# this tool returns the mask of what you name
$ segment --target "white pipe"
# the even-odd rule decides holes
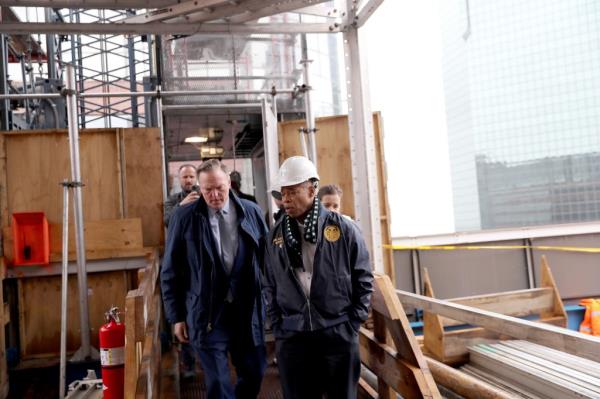
[[[309,64],[312,60],[302,60],[303,67],[305,91],[304,92],[305,109],[306,125],[307,125],[306,132],[308,143],[308,149],[309,159],[314,163],[315,167],[318,167],[317,162],[316,137],[315,136],[316,131],[315,120],[313,113],[310,91],[312,90],[309,83]]]
[[[66,65],[67,78],[67,102],[68,124],[72,181],[75,186],[73,190],[74,194],[74,214],[78,275],[79,300],[81,347],[74,356],[74,360],[83,360],[91,357],[88,299],[88,293],[84,231],[81,182],[79,147],[79,136],[76,99],[75,90],[75,79],[73,67],[70,63]]]
[[[61,399],[65,397],[66,373],[66,336],[67,332],[68,278],[68,231],[69,197],[69,188],[66,179],[63,183],[63,214],[62,249],[62,273],[61,296],[61,325],[60,348],[60,375],[59,396]]]

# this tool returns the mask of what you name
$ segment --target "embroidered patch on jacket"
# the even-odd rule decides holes
[[[324,231],[324,235],[327,240],[331,242],[335,242],[339,239],[341,234],[340,231],[339,227],[334,225],[330,225],[326,227]]]
[[[278,236],[273,239],[272,244],[277,246],[281,248],[283,247],[283,238],[282,236]]]

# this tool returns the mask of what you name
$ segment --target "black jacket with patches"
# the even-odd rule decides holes
[[[310,293],[308,298],[304,293],[290,263],[284,240],[282,217],[267,236],[263,290],[269,316],[271,320],[275,336],[281,337],[293,332],[312,331],[330,327],[348,321],[358,330],[358,326],[367,318],[373,285],[373,277],[370,265],[368,252],[364,239],[354,222],[321,207],[318,220],[316,251]]]

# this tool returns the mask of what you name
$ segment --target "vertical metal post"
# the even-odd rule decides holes
[[[413,276],[413,281],[414,285],[415,293],[419,295],[422,295],[420,264],[418,252],[417,250],[411,250],[411,261]]]
[[[348,101],[348,114],[354,197],[355,205],[355,216],[358,223],[360,225],[371,255],[375,271],[385,272],[384,267],[380,217],[379,191],[377,173],[377,167],[372,115],[366,81],[367,74],[360,56],[358,36],[358,31],[354,25],[350,25],[343,34],[344,44],[344,55]],[[353,21],[355,11],[352,0],[347,0],[347,13],[349,21]]]
[[[302,151],[302,155],[310,159],[310,157],[306,141],[306,129],[302,127],[298,129],[299,135],[300,144]]]
[[[127,40],[128,52],[129,68],[130,86],[130,90],[132,93],[137,92],[136,65],[135,54],[135,45],[134,38],[131,34]],[[131,104],[132,122],[132,127],[139,127],[138,101],[136,96],[131,96],[130,99]],[[135,15],[135,11],[128,11],[126,15]]]
[[[271,221],[275,210],[273,200],[270,193],[277,175],[279,167],[279,161],[278,134],[276,105],[273,106],[273,113],[269,108],[265,97],[261,101],[262,106],[263,128],[263,140],[265,163],[267,182],[267,189],[269,190],[268,201],[268,209],[269,221]],[[273,96],[273,100],[275,100],[275,96]]]
[[[50,79],[56,79],[58,75],[56,67],[56,55],[55,36],[52,34],[48,34],[46,37],[47,55],[48,77]],[[50,23],[54,22],[53,12],[54,12],[52,8],[45,8],[45,19],[46,23]]]
[[[533,252],[531,247],[532,243],[530,239],[525,239],[524,242],[525,247],[526,262],[528,282],[529,289],[536,288],[535,284],[534,271],[534,265]]]
[[[163,117],[163,110],[162,97],[159,95],[156,99],[155,103],[156,105],[156,111],[157,127],[159,128],[160,136],[161,151],[162,163],[162,185],[163,201],[166,201],[168,197],[167,180],[167,161],[166,154],[165,137],[165,133]],[[161,89],[160,83],[157,87],[157,92],[160,93]]]
[[[72,181],[75,186],[73,190],[74,194],[74,214],[77,260],[78,278],[80,323],[81,335],[81,347],[73,357],[73,360],[82,360],[90,358],[92,354],[90,340],[88,297],[87,272],[86,267],[86,256],[84,236],[84,228],[82,204],[82,196],[79,149],[79,131],[78,126],[74,68],[72,64],[66,65],[67,79],[66,85],[67,93],[67,100],[68,126],[69,139],[71,163],[71,169]]]
[[[303,73],[305,89],[304,94],[306,125],[307,123],[306,134],[308,142],[308,150],[309,158],[318,168],[317,161],[316,140],[315,133],[316,135],[315,119],[313,113],[311,99],[311,91],[312,89],[309,82],[309,64],[313,61],[311,60],[305,59],[300,62],[303,64]]]
[[[59,398],[65,398],[66,372],[66,337],[67,331],[68,279],[68,236],[69,192],[69,185],[66,180],[62,183],[63,187],[63,217],[62,252],[62,273],[61,296],[61,325],[60,348],[60,370],[59,393]]]
[[[21,70],[23,83],[23,94],[28,94],[27,81],[27,76],[25,64],[25,58],[24,54],[21,54],[19,59],[20,61]],[[24,99],[24,103],[26,116],[26,121],[29,126],[30,120],[30,116],[29,101],[28,99]]]
[[[0,94],[8,94],[8,83],[7,78],[8,72],[7,45],[6,40],[7,38],[5,34],[0,34]],[[10,105],[9,100],[5,99],[0,101],[0,130],[9,130],[10,126],[9,114],[10,112]],[[0,22],[1,20],[1,13],[0,15]]]

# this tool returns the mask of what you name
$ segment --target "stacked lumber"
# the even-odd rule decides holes
[[[470,358],[470,363],[462,367],[462,371],[495,386],[520,397],[529,398],[554,398],[558,399],[575,398],[600,398],[600,363],[526,341],[505,341],[495,344],[479,344],[469,348]]]

